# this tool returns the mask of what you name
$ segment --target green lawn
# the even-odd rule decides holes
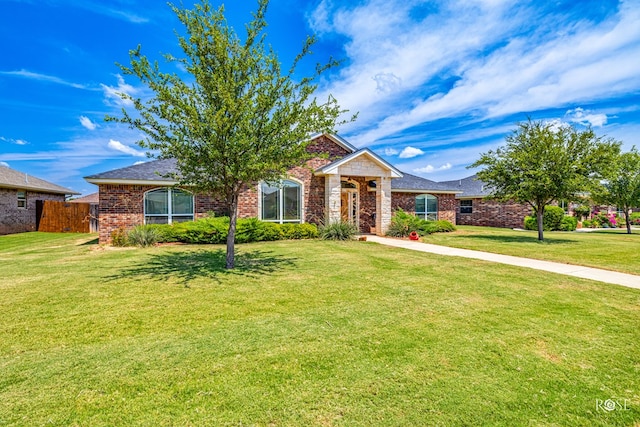
[[[631,235],[626,234],[626,229],[615,229],[587,232],[544,232],[544,242],[537,241],[537,231],[527,231],[487,227],[457,226],[457,231],[449,233],[436,233],[423,238],[423,242],[453,247],[477,250],[490,252],[593,267],[640,275],[640,230],[634,230]]]
[[[0,238],[0,425],[58,425],[107,426],[120,425],[395,426],[437,425],[539,426],[628,426],[640,423],[640,291],[526,269],[407,251],[364,242],[295,241],[240,245],[236,272],[224,272],[224,252],[221,246],[168,246],[144,249],[100,248],[93,236],[29,233]],[[612,412],[604,409],[607,398],[618,405]]]

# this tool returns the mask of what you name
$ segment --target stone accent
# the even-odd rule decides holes
[[[17,194],[20,189],[0,188],[0,235],[36,231],[36,225],[37,221],[36,214],[36,201],[40,200],[65,201],[65,196],[61,194],[54,194],[30,191],[26,191],[26,208],[18,208],[17,203]]]
[[[363,155],[360,156],[339,167],[339,171],[341,175],[346,176],[350,175],[367,177],[387,176],[389,175],[389,171],[383,169],[376,163],[367,158]]]
[[[524,217],[531,214],[531,206],[512,202],[501,202],[493,200],[480,198],[474,198],[472,204],[472,214],[461,214],[459,203],[457,203],[456,210],[456,225],[463,225],[482,226],[508,228],[524,228]]]
[[[390,225],[392,212],[391,211],[392,200],[391,185],[391,179],[387,177],[381,177],[376,180],[376,235],[385,235]]]
[[[341,180],[339,175],[329,175],[325,177],[325,217],[328,224],[336,223],[341,221]]]

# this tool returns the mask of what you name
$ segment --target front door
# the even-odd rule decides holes
[[[346,222],[350,222],[359,227],[359,197],[357,189],[353,188],[343,188],[341,192],[341,217],[342,221]]]

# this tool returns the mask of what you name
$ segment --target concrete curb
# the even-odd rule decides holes
[[[414,241],[389,238],[377,236],[367,236],[368,241],[389,246],[448,256],[455,256],[476,259],[545,271],[561,274],[639,289],[640,289],[640,276],[612,271],[582,266],[546,261],[496,254],[473,250],[453,248]]]

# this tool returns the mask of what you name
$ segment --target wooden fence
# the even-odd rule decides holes
[[[54,201],[47,200],[43,201],[38,200],[36,204],[36,225],[38,231],[49,232],[74,232],[83,233],[96,232],[98,229],[98,206],[87,203],[74,203]]]

